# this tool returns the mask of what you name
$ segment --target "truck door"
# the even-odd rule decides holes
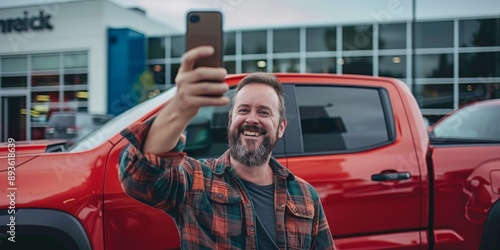
[[[288,166],[292,173],[304,179],[314,186],[319,194],[338,249],[420,249],[421,237],[426,233],[422,229],[421,173],[415,159],[413,142],[409,125],[396,86],[389,84],[382,86],[378,83],[349,81],[346,85],[341,82],[337,85],[321,83],[295,84],[293,89],[288,87],[285,91],[287,97],[296,97],[287,101],[288,125],[284,139]]]

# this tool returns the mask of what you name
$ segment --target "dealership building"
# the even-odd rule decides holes
[[[0,141],[44,138],[44,131],[51,114],[56,111],[72,111],[116,115],[172,86],[184,49],[184,38],[181,31],[152,20],[141,9],[128,9],[104,0],[70,2],[13,7],[0,9]],[[226,30],[224,38],[224,63],[229,73],[242,73],[258,71],[357,74],[394,77],[403,80],[412,90],[424,115],[433,120],[467,103],[488,99],[500,98],[500,12],[495,15],[420,19],[415,23],[411,20],[393,20],[389,22],[326,23],[319,25],[256,28],[252,29]]]

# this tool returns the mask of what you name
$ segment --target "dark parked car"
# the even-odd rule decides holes
[[[45,139],[68,139],[69,142],[75,142],[79,140],[91,132],[97,129],[107,121],[111,118],[105,115],[95,115],[87,113],[81,112],[54,112],[49,119],[48,123],[45,129]]]

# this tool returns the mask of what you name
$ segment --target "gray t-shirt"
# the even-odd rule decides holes
[[[250,199],[251,199],[255,209],[254,209],[257,215],[257,227],[258,249],[266,250],[269,249],[280,249],[277,245],[277,237],[276,222],[274,210],[274,184],[263,186],[257,185],[247,181],[243,180],[242,181],[249,193]]]

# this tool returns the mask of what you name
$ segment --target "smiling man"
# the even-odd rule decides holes
[[[222,68],[192,68],[196,61],[213,53],[213,49],[209,47],[199,47],[185,53],[176,81],[178,91],[171,101],[162,109],[157,117],[147,122],[134,124],[121,133],[131,142],[121,154],[119,177],[124,191],[130,196],[146,204],[163,210],[173,218],[178,228],[183,249],[334,249],[333,239],[318,195],[312,186],[283,167],[271,156],[273,148],[284,133],[287,123],[282,88],[277,78],[270,73],[253,73],[241,80],[235,92],[229,116],[228,131],[229,149],[217,159],[196,160],[183,153],[185,138],[182,132],[201,107],[228,105],[229,99],[221,95],[229,89],[223,81],[227,72]]]

